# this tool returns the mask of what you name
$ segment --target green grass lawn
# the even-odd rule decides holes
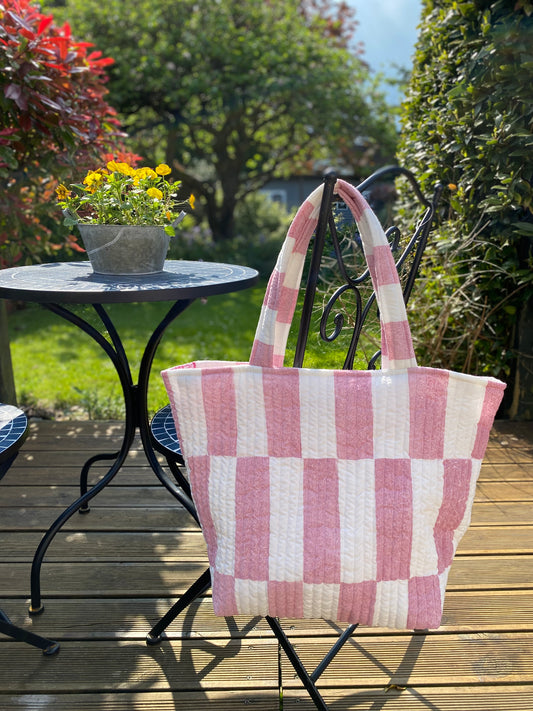
[[[9,327],[12,357],[19,403],[37,413],[58,417],[104,419],[123,418],[121,389],[112,364],[94,341],[76,327],[36,304],[9,314]],[[149,409],[154,412],[168,401],[159,372],[164,368],[198,359],[248,360],[265,290],[265,283],[257,287],[233,294],[210,297],[206,302],[196,301],[168,328],[158,349],[152,370],[149,393]],[[135,381],[144,347],[153,329],[169,308],[169,303],[144,303],[140,304],[117,304],[106,306],[123,341]],[[305,365],[326,368],[342,366],[342,345],[327,345],[320,342],[318,335],[311,334]],[[90,306],[78,306],[76,311],[95,326],[99,319]],[[295,334],[291,334],[285,363],[292,363]]]

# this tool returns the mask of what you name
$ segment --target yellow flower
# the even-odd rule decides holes
[[[117,160],[108,161],[106,166],[88,171],[82,185],[71,185],[72,193],[62,184],[56,190],[60,207],[64,208],[68,206],[69,212],[64,222],[68,227],[79,221],[96,224],[106,222],[113,224],[165,224],[170,235],[171,225],[181,209],[186,209],[186,205],[194,207],[195,199],[192,194],[188,200],[176,201],[176,192],[182,181],[171,184],[166,178],[171,172],[171,167],[164,163],[157,164],[156,168],[145,166],[137,169],[128,163]]]
[[[135,169],[130,166],[129,164],[125,163],[118,163],[118,172],[122,174],[127,176],[131,176],[135,175]]]
[[[65,200],[71,195],[71,191],[70,191],[62,184],[60,184],[56,189],[56,191],[57,197],[59,201]]]
[[[135,169],[125,163],[119,163],[117,164],[118,170],[118,172],[123,175],[130,176],[134,175],[135,171]]]
[[[134,175],[135,171],[128,163],[122,162],[111,161],[107,163],[107,169],[112,172],[116,172],[126,176],[130,176]]]
[[[95,189],[104,181],[104,176],[101,172],[97,171],[89,171],[83,182],[89,189]]]
[[[194,194],[191,194],[189,198],[189,202],[191,209],[195,210],[195,198]]]
[[[457,185],[453,183],[448,184],[449,191],[453,191],[457,190]]]
[[[148,167],[144,167],[137,169],[134,173],[135,178],[143,179],[148,177],[151,178],[157,178],[157,173],[152,169]]]
[[[149,196],[155,199],[160,200],[163,198],[163,193],[158,189],[154,187],[150,187],[146,192]]]

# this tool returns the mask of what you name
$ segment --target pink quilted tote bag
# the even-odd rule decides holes
[[[440,624],[447,578],[455,551],[469,524],[476,483],[492,423],[506,386],[496,379],[417,366],[397,271],[383,228],[357,189],[338,179],[335,191],[351,209],[359,228],[380,311],[382,335],[382,369],[377,371],[338,371],[283,367],[286,342],[296,303],[306,251],[318,218],[323,186],[314,191],[302,205],[291,226],[268,285],[249,363],[200,361],[162,371],[209,554],[215,614],[226,616],[241,614],[299,618],[321,618],[398,629],[437,628]]]

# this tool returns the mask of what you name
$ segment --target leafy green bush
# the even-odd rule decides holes
[[[500,310],[509,319],[516,317],[516,306],[508,304],[515,292],[490,300],[484,288],[485,280],[507,279],[506,267],[497,256],[489,261],[492,247],[480,233],[475,231],[469,235],[458,233],[454,223],[448,222],[440,227],[437,233],[433,235],[410,304],[410,322],[415,324],[413,337],[420,364],[434,367],[455,368],[465,372],[486,373],[505,379],[511,371],[514,355],[511,349],[497,351],[498,343],[493,325],[493,315]],[[485,256],[482,262],[478,257],[483,251]]]
[[[425,0],[413,72],[403,113],[400,162],[414,169],[427,195],[438,180],[447,186],[440,209],[441,226],[431,240],[437,245],[429,250],[425,269],[426,289],[424,300],[433,302],[431,320],[426,308],[413,310],[414,325],[425,351],[431,353],[435,363],[460,370],[486,372],[512,380],[516,347],[516,328],[522,311],[533,293],[533,163],[530,159],[533,142],[533,6],[530,0],[473,0],[461,2],[450,0]]]

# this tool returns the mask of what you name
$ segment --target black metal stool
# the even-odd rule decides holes
[[[7,473],[27,435],[28,423],[25,413],[13,406],[0,403],[0,479]],[[46,656],[59,652],[60,645],[56,642],[45,638],[23,629],[13,624],[0,608],[0,633],[8,636],[17,641],[25,642],[42,650]]]

